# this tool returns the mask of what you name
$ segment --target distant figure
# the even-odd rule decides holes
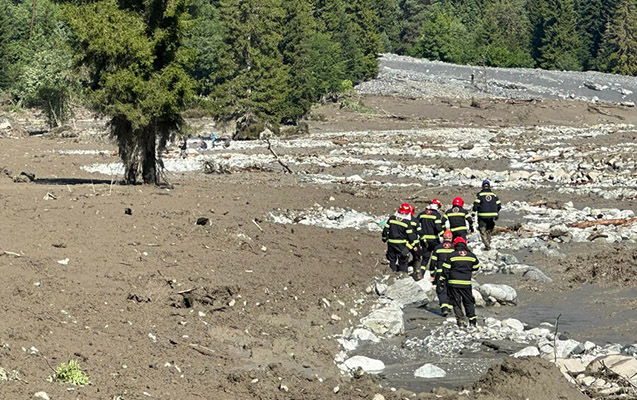
[[[454,251],[450,253],[447,260],[443,265],[442,279],[447,287],[447,293],[459,327],[466,327],[465,313],[470,325],[474,327],[477,325],[477,318],[475,312],[475,299],[472,293],[472,275],[478,271],[480,266],[477,257],[468,249],[466,240],[462,237],[458,237],[453,241]]]
[[[217,136],[216,132],[213,131],[211,135],[211,147],[213,148],[215,147],[215,143],[217,140]]]
[[[411,223],[411,208],[409,204],[403,203],[396,213],[389,218],[382,232],[382,241],[388,245],[386,256],[388,260],[391,270],[395,272],[407,273],[410,253],[413,248],[413,243],[417,242],[418,238],[414,232]]]
[[[472,72],[470,76],[471,83],[472,85],[474,84],[475,74]]]
[[[181,150],[181,155],[182,157],[186,157],[187,145],[187,139],[185,138],[184,137],[183,142],[180,148]]]
[[[452,208],[448,210],[443,217],[442,221],[442,225],[445,226],[449,223],[449,229],[453,233],[454,239],[458,237],[465,239],[467,238],[467,230],[474,233],[473,220],[469,211],[463,208],[465,203],[461,197],[454,197],[452,204]],[[467,229],[467,223],[470,228]]]
[[[207,149],[207,146],[208,148],[206,141],[202,139],[200,143],[200,149]]]

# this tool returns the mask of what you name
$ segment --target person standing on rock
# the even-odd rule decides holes
[[[476,256],[468,249],[466,240],[462,237],[458,237],[453,240],[454,251],[450,254],[447,262],[443,263],[443,274],[442,278],[446,283],[448,295],[451,301],[458,326],[463,327],[467,326],[466,318],[468,318],[470,326],[477,326],[477,317],[475,313],[475,299],[472,292],[472,274],[479,270],[479,262]]]
[[[396,272],[408,272],[408,265],[410,253],[418,239],[411,224],[411,208],[409,204],[403,203],[396,213],[389,218],[383,230],[382,236],[383,242],[386,242],[388,247],[386,255],[391,269]]]
[[[431,255],[436,246],[440,244],[440,240],[439,238],[443,231],[442,216],[438,210],[441,208],[442,204],[439,199],[433,199],[425,210],[418,215],[417,220],[419,222],[421,230],[420,233],[420,238],[422,250],[422,265],[427,265]]]
[[[490,182],[487,180],[482,181],[482,190],[478,193],[473,205],[473,211],[477,213],[478,227],[482,240],[486,250],[490,250],[491,236],[495,226],[495,221],[498,219],[501,208],[501,202],[497,195],[491,190]]]
[[[454,234],[454,239],[459,237],[466,239],[468,229],[472,234],[474,231],[473,220],[469,211],[464,208],[464,200],[460,197],[454,197],[452,204],[452,208],[448,210],[443,217],[442,222],[443,225],[447,225],[448,221],[448,229]]]
[[[438,297],[441,314],[445,318],[453,308],[448,296],[446,283],[443,277],[443,265],[448,262],[450,254],[454,252],[455,250],[452,243],[453,235],[451,231],[448,230],[443,233],[443,243],[437,245],[433,251],[430,258],[428,267],[423,266],[422,273],[424,274],[425,268],[429,269],[430,275],[433,282],[436,286],[436,292]]]

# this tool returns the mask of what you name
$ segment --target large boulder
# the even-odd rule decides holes
[[[524,277],[538,282],[547,283],[551,283],[552,279],[545,275],[542,271],[535,267],[530,267],[523,275]]]
[[[580,342],[570,339],[565,340],[557,340],[555,343],[555,352],[558,358],[567,358],[580,344]]]
[[[511,356],[515,358],[526,357],[535,357],[540,355],[540,353],[539,349],[535,346],[530,346],[525,348],[524,348],[513,354]]]
[[[432,364],[425,364],[417,369],[414,373],[415,377],[428,379],[435,378],[444,378],[446,375],[446,371]]]
[[[401,308],[413,304],[428,304],[428,298],[427,294],[419,284],[410,277],[398,280],[387,289],[384,296],[390,299]]]
[[[506,327],[514,330],[518,332],[522,332],[524,331],[524,327],[523,323],[516,319],[512,318],[510,318],[502,320],[502,327]]]
[[[358,370],[360,367],[364,372],[372,374],[379,373],[383,371],[386,365],[380,360],[370,358],[363,356],[358,355],[350,358],[345,361],[344,364],[347,369],[352,372]]]
[[[501,284],[482,284],[478,289],[484,298],[488,298],[490,297],[496,299],[500,303],[506,304],[509,303],[515,303],[517,296],[517,292],[511,287],[507,285]]]
[[[376,334],[391,336],[397,335],[404,332],[403,312],[398,306],[387,306],[373,311],[368,316],[361,319],[361,324],[366,328]]]

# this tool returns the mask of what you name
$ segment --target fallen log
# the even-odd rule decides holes
[[[625,225],[635,223],[637,223],[637,218],[631,218],[627,219],[604,219],[592,221],[588,221],[579,223],[574,223],[569,226],[573,227],[583,229],[590,227],[597,226],[603,226],[616,225],[614,226]]]

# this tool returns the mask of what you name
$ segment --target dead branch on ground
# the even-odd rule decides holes
[[[268,146],[268,149],[273,156],[274,156],[276,160],[287,172],[287,173],[294,174],[294,172],[290,169],[288,165],[283,162],[273,149],[269,138],[266,138],[265,140]]]

